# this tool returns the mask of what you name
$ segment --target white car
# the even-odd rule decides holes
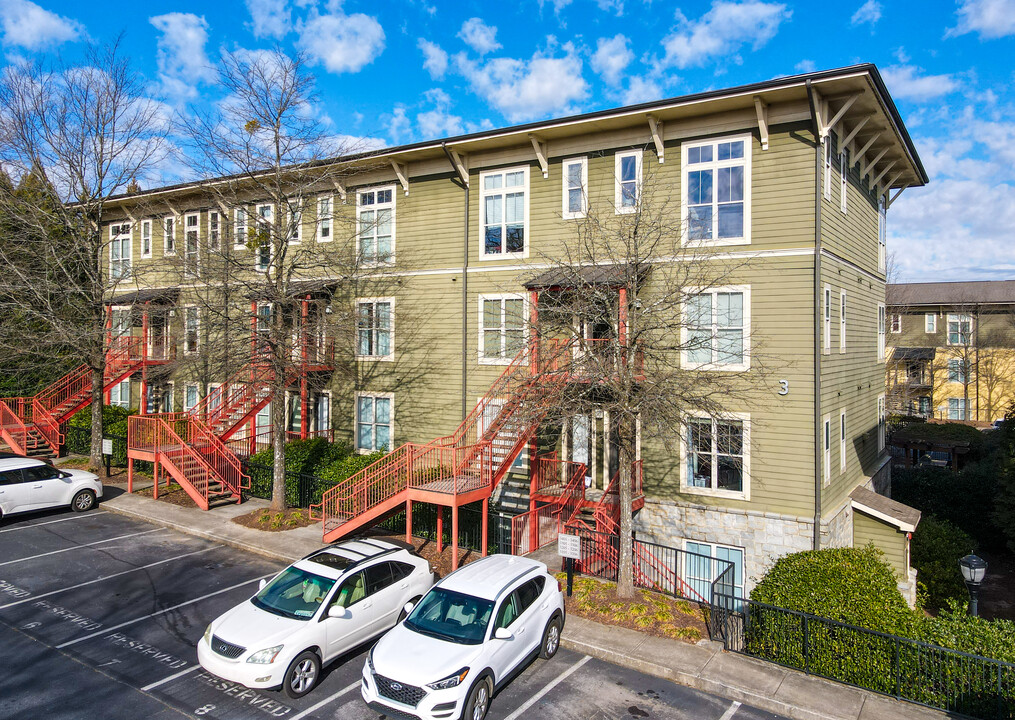
[[[362,697],[372,710],[391,717],[433,720],[452,718],[484,719],[495,691],[503,686],[537,654],[550,659],[558,649],[565,620],[564,600],[559,582],[547,572],[545,564],[531,559],[506,555],[494,555],[467,565],[444,578],[412,609],[410,614],[371,649],[364,667],[361,688]]]
[[[17,456],[8,456],[0,459],[0,517],[17,513],[35,511],[68,506],[77,511],[82,512],[92,509],[102,495],[102,484],[97,475],[81,470],[62,470],[42,460]]]
[[[268,582],[263,581],[257,594],[212,621],[197,646],[200,666],[217,676],[253,688],[282,688],[289,697],[300,698],[314,688],[322,666],[394,626],[404,615],[404,606],[411,600],[419,600],[436,580],[428,562],[405,547],[377,539],[359,539],[324,548],[289,566]]]

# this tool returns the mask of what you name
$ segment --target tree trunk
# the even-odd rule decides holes
[[[91,439],[89,455],[89,468],[96,473],[103,465],[102,449],[103,427],[104,383],[104,367],[97,369],[92,368],[91,387]]]
[[[272,512],[282,512],[287,509],[286,498],[286,487],[285,450],[286,430],[285,418],[286,410],[286,388],[277,386],[272,391],[271,410],[273,461],[273,473],[272,496],[270,508]]]
[[[634,445],[633,428],[630,419],[622,416],[619,420],[620,449],[618,485],[620,505],[619,522],[619,549],[617,595],[621,598],[633,598],[635,594],[633,571],[633,547],[632,528],[633,524],[632,497],[632,469],[634,461]]]

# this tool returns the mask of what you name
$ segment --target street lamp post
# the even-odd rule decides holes
[[[970,594],[970,601],[969,614],[973,616],[978,616],[978,592],[985,575],[987,564],[983,559],[973,554],[969,554],[959,560],[959,564],[962,575]]]

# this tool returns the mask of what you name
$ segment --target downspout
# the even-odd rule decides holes
[[[815,140],[814,225],[815,238],[814,271],[813,277],[814,321],[813,343],[814,391],[814,513],[812,546],[816,550],[820,549],[822,506],[822,471],[823,451],[821,445],[823,441],[823,434],[821,410],[821,351],[819,339],[822,331],[821,286],[821,254],[822,250],[821,229],[821,215],[823,164],[822,147],[811,82],[809,78],[805,83]]]
[[[461,300],[462,304],[461,367],[461,413],[462,421],[466,418],[469,411],[468,396],[468,281],[469,255],[469,222],[470,188],[469,184],[459,177],[458,166],[444,142],[441,146],[451,165],[460,185],[464,191],[463,259]]]

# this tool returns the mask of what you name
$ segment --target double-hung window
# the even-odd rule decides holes
[[[358,394],[356,398],[356,449],[363,452],[370,452],[390,449],[392,441],[393,399],[392,394]]]
[[[196,384],[189,384],[189,383],[184,386],[183,412],[188,412],[198,404],[199,400],[199,386]]]
[[[131,273],[131,254],[132,248],[131,227],[129,223],[110,225],[110,274],[113,281],[129,277]]]
[[[479,327],[480,331],[479,344],[479,363],[484,364],[505,364],[510,362],[523,347],[525,331],[524,324],[524,311],[525,301],[521,295],[480,295]]]
[[[563,180],[562,189],[562,219],[576,219],[585,217],[588,210],[588,190],[587,157],[565,159],[562,163]]]
[[[847,328],[847,303],[846,301],[847,295],[845,290],[840,290],[840,343],[839,352],[841,354],[846,352]]]
[[[261,204],[256,207],[257,239],[255,266],[256,270],[261,271],[267,270],[271,262],[272,252],[272,233],[274,229],[274,207],[270,204]]]
[[[843,214],[847,214],[848,206],[848,155],[846,150],[842,149],[839,155],[840,167],[840,210]]]
[[[248,240],[248,228],[247,209],[244,207],[238,207],[234,209],[234,225],[233,244],[234,248],[239,249],[245,248]]]
[[[966,420],[966,400],[963,398],[950,398],[948,401],[948,420]]]
[[[892,314],[890,321],[890,327],[891,333],[896,334],[901,333],[902,327],[902,321],[901,314]]]
[[[745,287],[717,288],[689,296],[686,303],[683,337],[683,363],[688,368],[739,371],[749,369],[749,326],[750,322],[749,289]]]
[[[394,187],[360,190],[357,194],[358,211],[357,216],[358,222],[359,254],[362,262],[369,265],[393,263],[395,246],[395,220]]]
[[[887,253],[887,205],[886,198],[882,195],[879,199],[878,228],[878,265],[879,271],[883,273],[886,271]]]
[[[886,349],[886,308],[884,304],[878,303],[877,331],[877,358],[880,362],[885,359]]]
[[[937,317],[935,313],[926,313],[925,316],[925,333],[931,334],[935,334],[937,332],[936,327],[936,321]]]
[[[830,480],[831,468],[831,421],[830,416],[825,415],[823,419],[823,432],[822,436],[823,458],[823,481],[824,485],[828,485]]]
[[[292,245],[301,243],[302,239],[302,216],[303,202],[302,198],[291,198],[287,200],[288,207],[286,217],[286,236],[288,244]]]
[[[325,195],[318,198],[317,207],[316,238],[318,242],[330,242],[332,239],[332,225],[333,221],[332,212],[332,196]]]
[[[208,243],[211,250],[216,252],[220,249],[221,243],[221,217],[219,211],[209,211],[208,218]]]
[[[144,220],[141,224],[141,258],[152,258],[152,220]]]
[[[751,140],[748,135],[706,142],[686,143],[682,146],[684,174],[682,186],[682,218],[687,239],[693,243],[726,245],[750,243],[750,182]]]
[[[846,421],[846,413],[845,409],[840,409],[839,417],[840,421],[840,473],[845,472],[847,463],[847,444]]]
[[[196,277],[199,275],[199,231],[200,217],[198,213],[186,214],[184,219],[185,225],[184,229],[185,241],[184,264],[183,271],[185,276]]]
[[[176,255],[176,218],[172,216],[163,217],[164,249],[164,255]]]
[[[972,317],[967,314],[949,314],[947,319],[948,327],[948,331],[947,344],[955,346],[966,346],[971,344],[971,337]]]
[[[527,251],[527,241],[529,213],[528,197],[529,193],[529,167],[520,167],[480,173],[481,200],[480,227],[481,246],[480,257],[487,259],[508,256],[524,257]]]
[[[393,355],[392,338],[392,315],[393,301],[390,297],[381,299],[365,299],[357,302],[357,356],[361,358],[378,359],[391,359]]]
[[[694,417],[688,420],[686,442],[684,448],[684,465],[682,475],[682,490],[691,493],[717,495],[749,499],[749,415],[732,414],[727,418]]]
[[[880,394],[877,399],[877,418],[878,440],[878,453],[882,452],[885,448],[886,444],[886,402],[884,394]]]
[[[950,358],[947,363],[948,382],[959,383],[966,383],[966,378],[965,361],[960,358]]]
[[[615,156],[615,212],[620,213],[630,213],[636,210],[641,196],[643,152],[640,148],[631,151],[617,152]]]
[[[823,141],[823,195],[825,199],[830,201],[832,196],[831,184],[832,180],[832,139],[830,135],[826,135]]]
[[[127,379],[113,385],[110,389],[109,394],[109,404],[113,406],[129,409],[130,405],[130,380]]]
[[[829,354],[831,345],[831,303],[832,293],[830,285],[824,285],[824,291],[823,314],[823,348],[824,354]]]
[[[184,309],[184,350],[185,354],[198,353],[200,340],[199,335],[199,309],[195,307],[188,307]]]

